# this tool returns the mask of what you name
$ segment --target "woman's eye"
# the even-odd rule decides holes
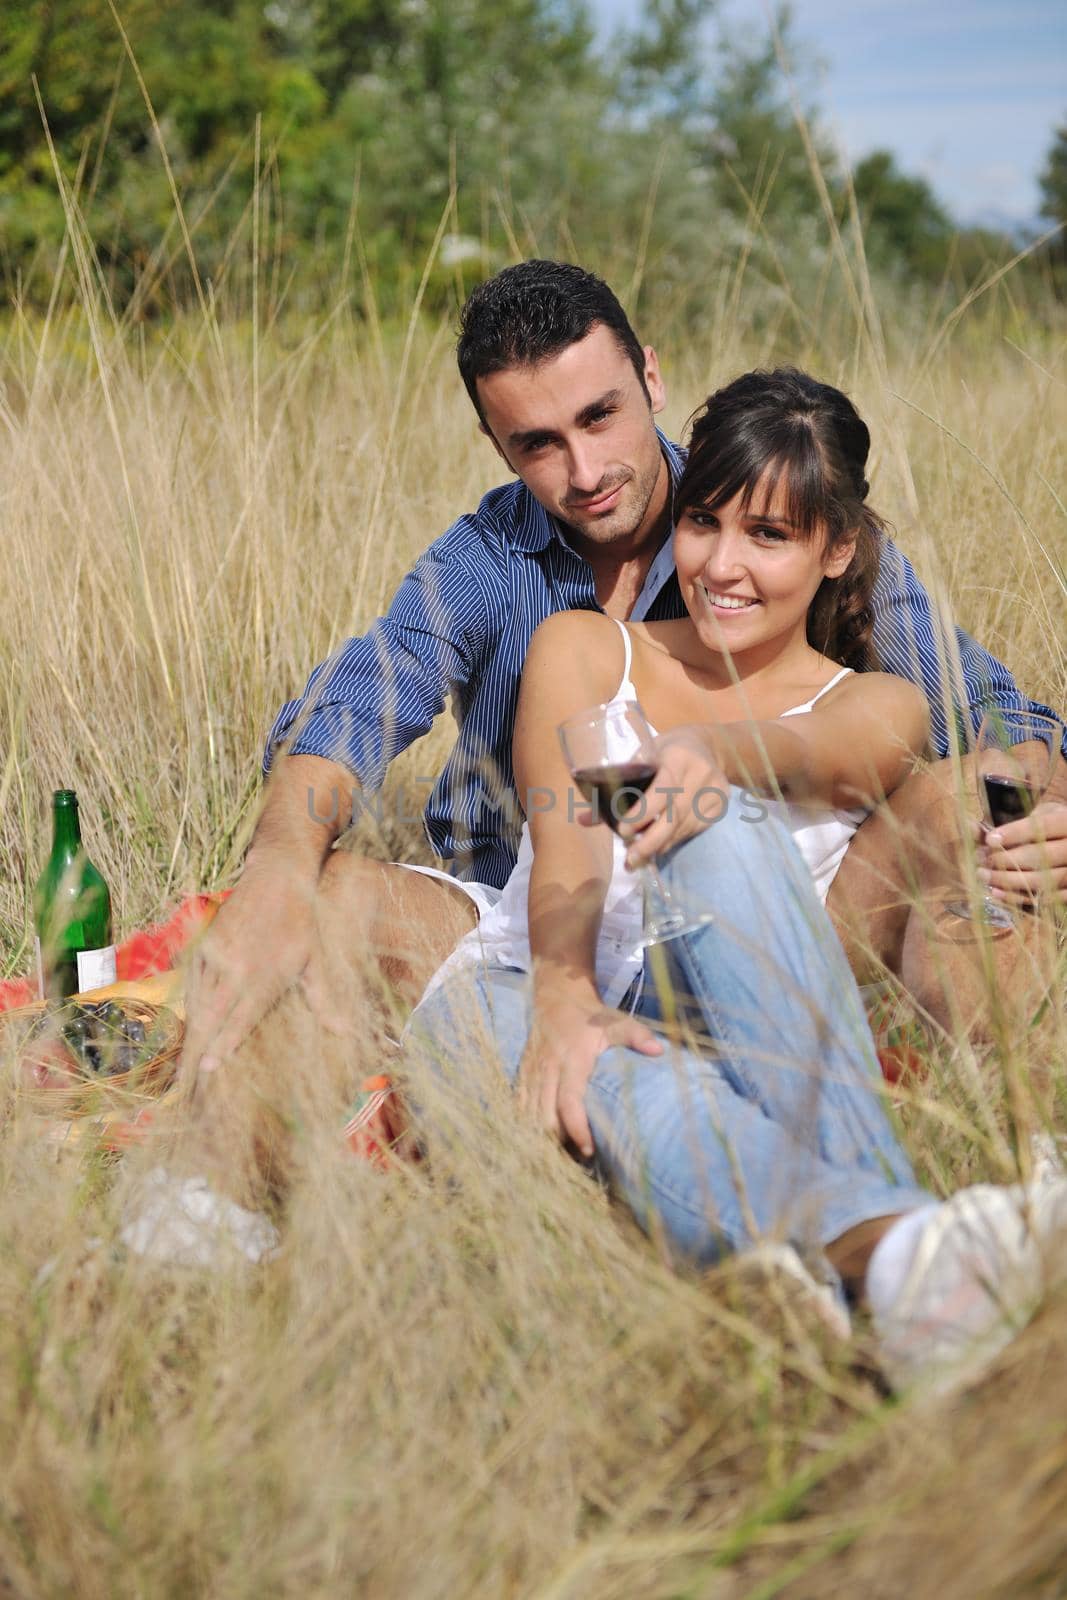
[[[697,527],[708,529],[717,526],[717,519],[714,513],[700,509],[687,508],[683,516]]]
[[[782,543],[786,541],[788,536],[784,530],[768,526],[759,526],[753,530],[754,535],[769,542]]]

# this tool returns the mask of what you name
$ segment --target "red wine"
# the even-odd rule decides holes
[[[988,814],[995,829],[1028,815],[1040,800],[1040,791],[1016,779],[991,774],[983,775]]]
[[[600,819],[608,824],[614,831],[637,801],[648,789],[656,774],[656,766],[638,761],[589,767],[575,772],[575,780],[584,798],[591,803],[595,801]]]

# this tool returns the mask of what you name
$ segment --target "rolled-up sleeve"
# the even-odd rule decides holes
[[[874,643],[882,669],[915,682],[925,693],[930,706],[932,747],[941,758],[950,754],[950,726],[955,725],[962,749],[971,747],[984,711],[994,705],[1006,709],[1026,709],[1055,717],[1050,708],[1023,695],[1009,669],[960,628],[936,617],[928,594],[907,558],[891,540],[885,541],[874,599],[875,624]],[[1067,726],[1060,741],[1067,757]]]
[[[462,700],[465,688],[477,673],[488,643],[495,563],[483,544],[480,552],[471,530],[458,523],[423,556],[403,581],[389,609],[363,636],[350,639],[313,671],[303,695],[283,706],[268,736],[263,763],[266,772],[279,752],[320,755],[349,768],[367,791],[380,787],[390,760],[428,730],[452,693]]]

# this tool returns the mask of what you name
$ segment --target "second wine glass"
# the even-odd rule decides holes
[[[1028,815],[1040,801],[1050,781],[1064,728],[1053,717],[1023,709],[993,707],[982,716],[974,756],[975,776],[984,830],[997,829]],[[980,904],[976,918],[993,927],[1008,928],[1015,922],[1011,911],[986,892]],[[957,915],[970,918],[976,915],[969,904],[962,902],[949,907]]]
[[[597,806],[597,814],[614,832],[650,788],[658,769],[656,735],[637,701],[613,701],[588,708],[563,722],[558,730],[564,757],[583,798]],[[638,947],[645,948],[695,931],[713,920],[711,911],[688,904],[675,891],[670,890],[653,862],[640,869],[644,887],[644,928]]]

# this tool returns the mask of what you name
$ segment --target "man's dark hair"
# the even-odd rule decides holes
[[[468,298],[461,313],[457,360],[466,389],[483,423],[485,419],[477,388],[477,379],[511,367],[536,366],[583,339],[599,324],[611,330],[622,352],[628,357],[645,393],[644,352],[619,301],[603,280],[573,264],[534,259],[506,268],[476,288]]]

